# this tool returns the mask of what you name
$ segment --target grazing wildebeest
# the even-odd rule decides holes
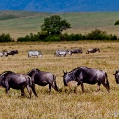
[[[35,82],[34,83],[39,85],[42,86],[47,86],[45,85],[49,84],[49,94],[51,91],[51,87],[57,91],[58,91],[58,88],[56,82],[56,76],[49,72],[40,71],[39,69],[35,68],[33,69],[26,74],[28,75],[33,79],[31,80]]]
[[[115,75],[115,79],[117,84],[119,84],[119,69],[117,70],[116,71],[113,75]]]
[[[7,71],[3,72],[0,76],[0,85],[4,87],[6,90],[7,95],[10,89],[11,88],[19,90],[21,90],[21,96],[24,96],[25,95],[24,91],[24,87],[25,89],[26,87],[29,94],[31,99],[31,96],[32,90],[36,97],[37,95],[35,90],[35,86],[32,81],[30,76],[29,76],[25,74],[17,74],[11,71]]]
[[[32,50],[28,52],[28,57],[33,57],[31,56],[38,57],[38,56],[42,57],[42,55],[41,51],[38,51]]]
[[[66,55],[67,54],[72,55],[71,51],[67,50],[58,50],[56,51],[55,51],[54,55],[57,56],[61,56],[65,57]]]
[[[10,55],[14,56],[12,55],[18,54],[18,50],[13,50],[11,51],[7,51],[7,55],[6,56]]]
[[[100,49],[98,48],[91,48],[87,50],[86,54],[93,53],[100,52]]]
[[[108,91],[109,93],[110,88],[107,76],[107,73],[104,71],[98,69],[83,67],[78,67],[78,68],[71,70],[73,71],[68,72],[64,72],[63,81],[65,86],[67,86],[70,81],[76,81],[78,86],[79,85],[81,84],[82,92],[84,92],[84,88],[83,83],[94,84],[96,84],[97,82],[98,86],[97,91],[101,90],[100,89],[100,85],[103,84],[103,85]]]
[[[70,50],[72,54],[75,54],[82,53],[84,52],[80,49],[72,49],[74,50]]]

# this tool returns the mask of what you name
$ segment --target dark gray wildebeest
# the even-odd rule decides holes
[[[83,83],[94,84],[96,84],[97,82],[98,86],[97,91],[101,90],[100,89],[100,85],[103,84],[103,85],[108,91],[109,93],[110,88],[107,76],[107,73],[104,71],[98,69],[83,67],[78,67],[78,68],[71,70],[73,71],[68,72],[64,72],[63,80],[64,84],[64,86],[68,86],[68,83],[71,81],[76,81],[77,83],[77,85],[81,85],[82,91],[83,92],[84,92],[84,88]]]
[[[7,55],[6,56],[10,55],[14,56],[12,55],[18,54],[18,50],[13,50],[11,51],[7,51]]]
[[[54,56],[61,56],[65,57],[66,55],[67,54],[72,55],[71,51],[67,50],[57,50],[56,52],[55,50]]]
[[[29,76],[25,74],[15,74],[14,72],[10,71],[7,71],[3,72],[0,76],[0,85],[4,87],[6,90],[7,95],[10,89],[11,88],[19,90],[21,90],[21,96],[24,96],[25,95],[24,90],[26,87],[29,94],[31,99],[32,90],[36,97],[37,95],[35,90],[35,86],[32,81],[30,76]]]
[[[54,90],[58,91],[58,88],[56,82],[56,76],[49,72],[40,71],[39,69],[35,68],[33,69],[26,74],[28,75],[33,79],[31,80],[35,82],[34,83],[39,85],[42,86],[47,86],[45,85],[49,84],[49,94],[51,91],[51,86]]]
[[[42,55],[41,51],[31,50],[32,51],[28,51],[28,57],[33,57],[31,56],[35,57],[39,57],[38,56],[42,57]]]
[[[100,52],[100,49],[98,48],[91,48],[87,50],[86,54],[93,53]]]
[[[76,54],[83,53],[82,49],[72,49],[74,50],[70,50],[72,54]]]
[[[119,84],[119,69],[117,70],[116,71],[113,75],[115,76],[116,83]]]

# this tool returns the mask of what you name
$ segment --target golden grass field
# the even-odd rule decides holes
[[[57,92],[52,89],[50,96],[48,93],[48,85],[43,87],[36,85],[36,89],[38,96],[38,98],[32,94],[32,98],[30,99],[26,97],[20,97],[20,91],[18,90],[10,89],[10,96],[6,95],[4,88],[0,87],[0,118],[3,119],[113,119],[119,118],[119,104],[118,106],[119,98],[119,85],[116,84],[114,76],[115,70],[119,68],[119,42],[101,41],[80,41],[76,42],[52,42],[48,43],[44,42],[24,43],[0,43],[0,51],[5,50],[13,50],[17,49],[20,53],[17,55],[0,58],[0,73],[10,70],[17,73],[25,74],[33,68],[37,68],[43,71],[51,72],[51,73],[55,74],[57,78],[56,77],[57,84],[61,92]],[[84,84],[85,93],[82,93],[80,85],[77,89],[77,93],[73,93],[73,86],[69,88],[64,87],[63,82],[63,71],[69,71],[75,68],[81,66],[86,66],[91,68],[95,68],[103,70],[107,72],[110,85],[110,93],[108,93],[106,89],[101,85],[101,90],[98,92],[96,92],[97,85],[92,85]],[[83,50],[83,54],[76,54],[71,56],[67,55],[66,57],[54,57],[55,50],[60,49],[72,49],[74,48],[80,48]],[[43,54],[43,58],[28,58],[27,55],[28,50],[41,50]],[[86,54],[86,50],[92,47],[100,47],[101,52],[93,54]],[[29,93],[25,90],[27,97]]]
[[[0,51],[5,50],[18,50],[19,54],[14,56],[0,57],[0,73],[10,70],[17,73],[25,74],[33,68],[37,68],[41,70],[53,73],[56,77],[57,84],[61,92],[57,92],[52,89],[51,94],[48,94],[48,85],[43,87],[36,85],[36,89],[38,96],[38,98],[32,94],[32,98],[30,99],[26,97],[20,97],[21,94],[19,90],[10,89],[10,94],[9,96],[5,94],[5,89],[1,87],[0,90],[0,119],[119,119],[119,107],[118,103],[119,99],[119,85],[116,84],[115,79],[113,74],[119,67],[119,42],[103,41],[79,41],[77,42],[53,42],[45,43],[47,42],[21,43],[0,43]],[[106,12],[77,13],[63,13],[59,14],[62,18],[67,20],[71,24],[71,28],[63,32],[68,33],[77,33],[86,34],[96,29],[100,29],[107,32],[109,34],[116,34],[119,38],[119,26],[114,26],[115,21],[118,20],[118,12]],[[11,37],[17,40],[18,37],[22,37],[30,34],[31,33],[35,34],[40,31],[44,18],[52,15],[48,13],[34,13],[15,11],[0,11],[0,33],[9,33]],[[98,92],[96,92],[97,85],[92,85],[84,84],[85,93],[82,93],[80,85],[77,89],[77,93],[72,92],[76,84],[72,84],[69,88],[64,87],[63,82],[63,71],[69,71],[75,68],[81,66],[86,66],[91,68],[95,68],[103,70],[107,72],[110,85],[110,94],[101,84],[101,90]],[[72,49],[74,48],[80,48],[83,50],[83,54],[81,54],[63,57],[54,57],[55,50],[60,49]],[[41,50],[43,54],[43,58],[28,58],[27,55],[28,50]],[[101,51],[100,53],[90,54],[86,54],[86,50],[93,47],[99,47]],[[6,17],[3,16],[15,16],[15,19],[1,19]],[[27,96],[29,96],[26,90],[25,91]]]

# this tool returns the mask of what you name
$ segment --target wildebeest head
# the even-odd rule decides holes
[[[100,49],[98,48],[95,49],[99,52],[100,52]]]
[[[70,77],[67,72],[65,72],[63,71],[64,74],[63,77],[64,86],[68,86],[67,83],[69,82],[70,78]]]
[[[119,70],[118,70],[114,73],[116,74],[112,74],[115,75],[115,79],[117,84],[119,84]]]
[[[17,54],[18,54],[18,50],[14,50],[14,53]]]

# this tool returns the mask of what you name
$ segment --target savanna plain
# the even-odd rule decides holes
[[[21,97],[19,90],[10,89],[9,95],[5,94],[4,88],[0,87],[0,118],[3,119],[114,119],[119,118],[119,85],[116,84],[114,74],[117,69],[119,69],[119,41],[98,41],[98,38],[97,41],[91,41],[63,42],[33,42],[21,43],[17,42],[5,43],[0,43],[0,51],[5,50],[17,50],[20,52],[14,56],[2,57],[0,59],[0,74],[5,71],[11,70],[16,73],[25,74],[34,68],[53,73],[56,77],[56,81],[59,88],[59,92],[56,92],[53,88],[49,96],[48,89],[48,85],[43,87],[36,85],[36,91],[39,97],[36,97],[32,94],[31,100],[28,97],[27,89],[26,91],[25,89],[26,97]],[[115,34],[119,37],[119,26],[114,26],[114,22],[118,19],[118,12],[100,13],[65,13],[59,14],[62,18],[67,20],[71,24],[72,28],[64,32],[71,33],[82,33],[84,34],[96,29],[97,28],[109,32],[107,33]],[[34,13],[6,11],[4,12],[0,12],[0,33],[9,33],[15,39],[21,36],[24,36],[30,33],[37,33],[39,30],[44,18],[49,16],[52,14],[40,13]],[[97,85],[84,84],[85,91],[83,94],[79,85],[75,94],[74,92],[75,82],[69,87],[64,87],[63,80],[63,71],[70,71],[75,68],[80,66],[84,66],[103,70],[107,72],[108,78],[110,85],[110,94],[101,84],[101,90],[98,92],[96,92]],[[54,52],[58,49],[74,49],[79,48],[83,50],[83,54],[74,54],[71,56],[67,55],[66,57],[55,57]],[[35,57],[28,58],[27,53],[30,50],[40,50],[43,54],[43,58],[33,58]],[[86,54],[86,50],[93,47],[98,47],[101,51],[93,54]]]
[[[77,42],[61,42],[45,43],[41,42],[33,43],[4,43],[0,44],[0,50],[18,49],[19,54],[13,56],[3,57],[0,58],[0,72],[8,71],[9,70],[18,73],[25,74],[33,68],[37,68],[43,71],[51,72],[57,76],[56,81],[59,88],[60,92],[56,92],[53,88],[49,96],[48,90],[48,86],[43,87],[36,85],[36,90],[39,97],[35,97],[32,93],[32,97],[30,100],[27,96],[29,95],[25,89],[26,97],[20,97],[20,91],[18,90],[10,89],[10,95],[5,94],[4,88],[0,87],[0,117],[6,119],[39,119],[37,118],[45,119],[49,118],[50,119],[81,119],[79,118],[86,119],[92,119],[97,118],[95,119],[103,118],[107,119],[108,118],[119,118],[119,107],[118,103],[119,99],[119,85],[116,84],[114,76],[115,70],[119,69],[119,42],[114,42],[92,41],[79,41]],[[81,66],[86,66],[91,68],[95,68],[103,70],[107,72],[110,85],[110,93],[108,93],[106,89],[101,85],[101,90],[98,92],[96,92],[97,85],[84,84],[85,92],[83,94],[79,85],[75,94],[73,91],[75,85],[73,84],[69,87],[64,87],[63,82],[63,71],[69,71],[75,68]],[[55,50],[60,49],[73,49],[75,48],[80,48],[83,50],[83,54],[74,54],[71,56],[67,55],[66,57],[54,57]],[[43,58],[28,58],[27,53],[30,49],[41,50],[43,54]],[[99,47],[101,51],[94,54],[86,54],[87,49],[94,46]]]

